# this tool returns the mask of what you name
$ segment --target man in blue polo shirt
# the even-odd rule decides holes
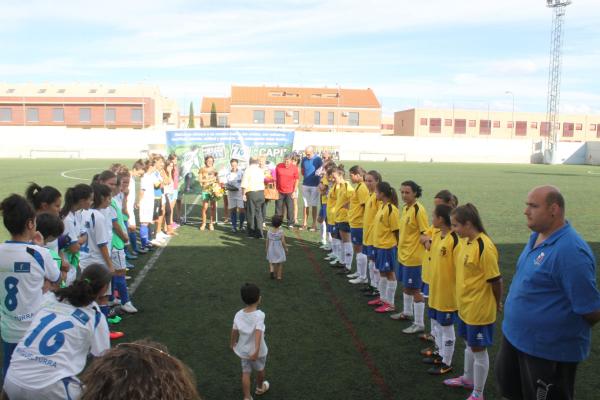
[[[301,169],[303,177],[302,192],[304,204],[303,223],[302,229],[306,229],[309,215],[309,210],[312,211],[312,224],[309,230],[312,231],[316,231],[317,225],[317,208],[320,207],[320,193],[318,188],[321,178],[316,172],[323,164],[322,159],[318,156],[314,154],[314,148],[310,146],[305,149],[305,155],[301,162]]]
[[[528,195],[525,211],[528,226],[533,232],[518,261],[516,271],[506,301],[503,325],[504,338],[496,362],[496,375],[503,397],[510,400],[523,399],[573,399],[576,366],[589,355],[591,343],[591,327],[600,320],[600,294],[596,285],[595,260],[591,249],[565,219],[565,209],[564,198],[555,186],[542,186],[533,189]]]

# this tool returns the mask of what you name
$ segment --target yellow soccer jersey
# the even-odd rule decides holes
[[[390,203],[387,203],[380,206],[373,222],[372,242],[374,247],[382,249],[389,249],[397,246],[397,232],[399,229],[399,212],[397,207]]]
[[[425,208],[418,201],[410,206],[404,206],[402,210],[402,214],[400,218],[400,235],[398,247],[398,260],[403,266],[410,267],[416,267],[421,265],[425,249],[420,242],[420,237],[429,227],[427,215]]]
[[[329,188],[329,180],[328,180],[326,175],[324,175],[321,179],[320,184],[327,188],[328,186]],[[327,204],[327,192],[324,193],[326,194],[321,194],[321,204]]]
[[[381,201],[377,200],[375,192],[374,192],[369,195],[369,199],[365,205],[365,209],[363,217],[363,245],[373,245],[373,240],[372,240],[374,224],[376,215],[378,211],[381,206]]]
[[[422,262],[421,267],[422,265],[422,282],[429,284],[430,282],[430,258],[431,260],[430,254],[430,250],[424,249]],[[430,238],[432,238],[433,235],[438,229],[431,226],[423,233]]]
[[[495,246],[487,235],[481,233],[473,240],[462,239],[454,252],[456,272],[456,296],[459,316],[466,323],[472,325],[487,325],[495,322],[497,307],[490,280],[500,277],[498,262],[498,253]]]
[[[444,312],[451,312],[457,310],[456,297],[456,277],[454,261],[454,251],[459,242],[458,236],[453,232],[448,232],[443,239],[440,232],[437,228],[432,237],[432,241],[430,251],[430,263],[429,268],[430,272],[429,276],[430,280],[429,285],[429,306],[437,310]]]
[[[326,214],[327,224],[331,225],[335,225],[335,206],[337,199],[337,184],[332,184],[329,188],[326,205],[327,203]]]
[[[338,223],[345,222],[349,222],[348,214],[349,208],[348,210],[350,200],[353,195],[354,189],[349,182],[344,181],[338,185],[336,198],[335,213],[335,222]]]
[[[368,201],[369,197],[369,191],[364,183],[360,182],[354,189],[354,191],[350,200],[350,205],[349,209],[348,214],[349,223],[351,228],[363,228],[363,221],[366,202]]]

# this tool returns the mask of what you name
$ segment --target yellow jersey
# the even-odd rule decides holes
[[[326,175],[324,175],[321,179],[320,184],[324,186],[325,188],[329,188],[329,180],[328,180]],[[321,204],[327,204],[327,194],[328,190],[326,189],[324,193],[322,191],[321,196]]]
[[[430,258],[431,260],[430,254],[430,250],[424,249],[422,262],[421,267],[422,265],[422,282],[429,284],[430,282]],[[438,229],[431,226],[423,233],[430,238],[430,242],[431,244],[431,239],[433,235]]]
[[[365,207],[366,203],[369,198],[369,192],[366,186],[363,182],[359,182],[354,191],[350,200],[350,204],[348,214],[349,224],[351,228],[363,228],[363,223]]]
[[[391,203],[381,204],[378,210],[373,223],[372,234],[372,245],[377,248],[384,249],[390,249],[397,246],[397,232],[399,229],[399,212],[397,207]]]
[[[410,206],[405,205],[402,209],[402,213],[400,219],[400,235],[398,247],[398,259],[399,263],[406,267],[417,267],[421,265],[425,248],[420,242],[421,233],[425,233],[429,226],[427,214],[425,208],[418,202]]]
[[[354,189],[349,182],[345,181],[338,184],[337,189],[335,211],[335,223],[349,222],[348,214],[350,200],[353,195]]]
[[[495,322],[497,309],[496,301],[489,281],[500,277],[498,262],[498,251],[487,234],[481,233],[473,240],[461,239],[454,253],[456,272],[456,293],[458,312],[461,319],[466,323],[472,325],[487,325]]]
[[[452,312],[457,310],[456,295],[456,276],[454,260],[454,251],[459,242],[458,236],[453,232],[448,232],[443,238],[440,230],[436,229],[432,236],[432,240],[430,250],[429,276],[430,280],[429,285],[429,306],[439,311],[446,312]]]
[[[381,201],[377,200],[375,191],[369,195],[369,198],[365,205],[365,208],[363,218],[363,245],[373,245],[373,241],[372,239],[373,233],[373,229],[376,215],[382,203]]]
[[[333,183],[335,184],[330,185],[327,196],[326,209],[326,214],[327,224],[331,225],[335,225],[335,212],[336,208],[335,207],[337,199],[337,184]]]

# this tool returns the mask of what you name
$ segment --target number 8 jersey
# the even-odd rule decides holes
[[[0,329],[2,340],[7,343],[16,343],[22,338],[43,301],[42,287],[45,279],[56,283],[60,278],[60,273],[49,251],[39,246],[23,242],[8,241],[0,245]]]
[[[40,310],[36,315],[25,335],[19,342],[13,354],[6,379],[11,381],[21,387],[34,390],[47,387],[65,378],[77,376],[85,367],[88,353],[98,357],[110,347],[108,324],[95,302],[83,307],[74,307],[66,301],[59,301],[54,294],[50,294]]]

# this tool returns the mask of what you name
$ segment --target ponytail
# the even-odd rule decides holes
[[[398,207],[398,196],[396,190],[387,182],[379,182],[377,185],[377,191],[384,195],[390,202],[391,203],[397,207]]]
[[[25,192],[27,200],[31,203],[36,211],[41,209],[43,203],[50,205],[54,203],[58,199],[61,197],[61,193],[55,187],[49,186],[42,187],[37,184],[33,182],[27,187],[26,192]]]
[[[30,203],[23,197],[16,194],[12,194],[4,199],[0,204],[0,211],[2,212],[3,222],[10,234],[14,236],[22,234],[26,231],[28,221],[35,219],[35,211]]]
[[[474,204],[469,203],[465,203],[467,204],[458,207],[452,210],[451,215],[461,224],[465,224],[469,222],[473,225],[475,229],[482,233],[486,233],[478,211]]]
[[[377,183],[382,182],[382,178],[381,174],[377,171],[376,170],[372,170],[368,172],[364,175],[369,175],[374,178],[374,179]]]
[[[418,184],[411,180],[409,180],[401,183],[401,186],[404,186],[411,187],[412,191],[415,193],[416,197],[416,198],[420,198],[422,195],[422,188]]]
[[[364,177],[366,173],[366,172],[363,168],[357,165],[354,166],[349,169],[349,172],[354,175],[359,175],[364,181]]]
[[[451,227],[451,221],[450,216],[452,211],[452,207],[450,205],[444,204],[440,204],[435,207],[434,212],[435,215],[443,220],[445,226],[450,227]]]
[[[98,183],[95,183],[91,185],[94,195],[93,203],[92,208],[97,209],[98,209],[101,204],[103,199],[111,196],[111,192],[110,188],[106,185]]]
[[[90,304],[101,294],[103,289],[112,280],[112,275],[106,266],[96,263],[90,265],[83,270],[81,276],[74,281],[70,286],[56,290],[55,294],[60,301],[67,300],[73,307],[83,307]]]
[[[64,205],[59,214],[61,218],[65,218],[73,209],[75,205],[80,201],[91,197],[93,193],[92,186],[85,184],[79,184],[66,190],[65,196]]]

